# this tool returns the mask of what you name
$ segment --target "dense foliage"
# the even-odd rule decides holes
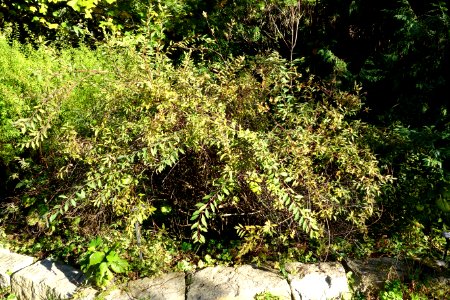
[[[448,3],[437,0],[424,5],[416,1],[297,1],[287,0],[217,1],[25,0],[0,3],[0,228],[0,243],[37,255],[52,255],[82,266],[98,285],[106,285],[115,273],[129,272],[129,276],[145,275],[175,266],[183,270],[220,261],[228,263],[244,260],[311,260],[385,254],[419,258],[439,256],[444,246],[440,231],[448,227],[450,209],[449,162],[450,126],[445,88],[448,84],[449,28]]]

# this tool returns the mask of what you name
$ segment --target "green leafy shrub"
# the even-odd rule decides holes
[[[147,1],[87,0],[55,0],[21,1],[21,2],[5,0],[0,5],[0,28],[13,24],[14,30],[14,34],[19,37],[22,41],[36,42],[32,37],[43,40],[43,39],[57,41],[64,46],[71,42],[77,44],[83,40],[88,41],[92,44],[99,39],[103,39],[108,33],[122,31],[124,32],[133,30],[140,25],[143,18],[149,5]]]
[[[380,292],[380,299],[385,300],[400,300],[404,299],[403,293],[404,293],[405,286],[403,285],[401,281],[397,280],[396,281],[388,282],[385,287],[384,291]]]
[[[380,165],[391,174],[395,175],[396,180],[384,187],[380,203],[386,209],[383,217],[378,224],[373,227],[373,236],[378,239],[382,235],[386,236],[380,242],[390,244],[389,248],[393,251],[393,245],[397,244],[396,248],[404,255],[406,251],[411,252],[415,251],[417,256],[441,255],[435,253],[438,248],[440,253],[444,249],[432,241],[448,224],[448,215],[446,209],[448,182],[448,171],[447,162],[449,157],[447,149],[448,139],[447,128],[440,130],[433,126],[415,129],[407,128],[399,123],[388,128],[376,129],[365,137],[373,139],[370,143],[378,154],[380,152]],[[391,241],[386,241],[387,236]]]
[[[145,48],[155,44],[125,38],[112,40],[94,50],[84,48],[59,50],[46,46],[29,52],[38,57],[35,64],[48,63],[50,67],[41,71],[42,85],[25,98],[33,109],[26,110],[14,123],[22,134],[16,142],[30,153],[31,164],[40,168],[39,177],[24,170],[17,177],[43,193],[24,189],[22,196],[35,199],[28,204],[27,211],[37,213],[39,222],[29,223],[43,233],[48,227],[52,232],[68,226],[74,217],[86,233],[94,234],[113,224],[127,233],[131,240],[135,234],[135,225],[166,224],[182,238],[186,238],[186,226],[191,228],[190,236],[194,242],[205,243],[206,234],[237,228],[242,242],[239,256],[261,251],[267,239],[273,240],[268,248],[286,247],[291,242],[343,235],[353,231],[366,232],[366,221],[377,211],[376,200],[382,186],[391,178],[381,174],[375,157],[360,136],[368,129],[367,125],[351,118],[359,111],[361,104],[358,87],[351,93],[343,92],[308,75],[273,53],[252,58],[243,56],[210,65],[193,63],[188,50],[180,65],[175,66],[161,50],[155,51]],[[26,61],[27,57],[19,50],[15,55]],[[137,52],[136,45],[144,47]]]
[[[134,278],[138,276],[154,276],[164,272],[171,271],[180,256],[179,249],[179,244],[163,227],[157,231],[153,230],[140,230],[137,232],[138,238],[135,236],[132,238],[127,234],[118,230],[109,230],[108,239],[120,245],[121,252],[126,253],[126,258],[130,266],[129,268],[130,272],[126,274],[128,278]]]
[[[379,294],[379,299],[384,300],[400,300],[407,299],[416,300],[420,300],[429,299],[426,295],[419,291],[421,289],[417,286],[411,288],[406,284],[399,280],[390,281],[386,282],[383,290]]]
[[[128,262],[119,256],[118,248],[117,244],[110,248],[106,246],[101,238],[96,238],[90,242],[87,250],[83,255],[80,262],[81,268],[88,278],[93,280],[97,286],[102,287],[108,284],[114,277],[114,273],[125,273],[129,268]]]

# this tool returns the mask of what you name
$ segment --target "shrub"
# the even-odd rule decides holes
[[[266,236],[273,236],[275,248],[290,241],[302,241],[366,230],[366,221],[377,210],[376,201],[380,188],[390,178],[381,174],[375,156],[359,137],[368,126],[351,118],[361,107],[358,87],[351,93],[342,92],[300,71],[275,53],[262,55],[252,58],[243,56],[212,64],[194,64],[187,50],[180,66],[174,66],[164,53],[143,48],[137,52],[134,41],[113,40],[93,51],[84,48],[58,51],[46,46],[30,51],[34,55],[45,52],[46,58],[36,63],[51,62],[51,73],[43,73],[43,86],[25,98],[30,102],[35,101],[34,108],[23,113],[15,123],[23,135],[17,141],[32,154],[33,163],[45,162],[37,186],[42,191],[29,206],[39,212],[42,231],[46,223],[51,230],[56,230],[78,215],[82,229],[93,232],[112,223],[124,229],[131,238],[135,232],[135,225],[143,223],[147,226],[160,222],[169,223],[171,231],[184,236],[186,226],[190,226],[192,240],[204,243],[205,233],[236,228],[243,241],[240,256],[258,249]],[[20,51],[14,54],[26,61],[27,57]]]

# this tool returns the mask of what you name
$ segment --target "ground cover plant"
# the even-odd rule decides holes
[[[294,260],[315,261],[350,257],[387,256],[436,259],[442,254],[445,241],[440,235],[447,228],[450,198],[448,179],[449,137],[448,104],[438,96],[446,83],[448,14],[446,4],[437,1],[426,8],[404,0],[392,5],[382,1],[365,9],[358,1],[320,1],[217,1],[211,4],[201,1],[44,1],[2,2],[0,12],[5,18],[0,21],[0,245],[41,257],[54,256],[84,269],[98,286],[107,285],[113,275],[135,278],[171,269],[187,270],[211,264]],[[407,292],[405,285],[393,282],[381,296],[387,299]],[[390,22],[395,34],[383,34],[384,22]],[[352,45],[364,45],[360,54],[353,55]],[[368,26],[367,15],[375,18],[373,27]],[[56,26],[56,17],[65,22]]]

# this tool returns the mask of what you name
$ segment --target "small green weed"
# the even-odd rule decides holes
[[[402,282],[398,280],[393,280],[395,281],[388,282],[386,283],[385,288],[384,290],[380,292],[380,300],[402,300],[403,298],[403,293],[405,289],[405,287]]]
[[[256,295],[254,299],[257,300],[278,300],[282,299],[281,297],[271,294],[273,293],[267,292],[263,292],[265,293],[260,293]]]
[[[387,281],[384,288],[379,294],[379,300],[401,300],[405,299],[418,300],[425,300],[429,298],[419,291],[420,286],[421,285],[417,286],[413,283],[411,288],[406,284],[399,280]]]
[[[10,288],[8,287],[4,287],[6,288],[0,288],[0,299],[9,300],[17,299],[15,295],[14,294],[10,294]]]
[[[104,244],[103,240],[98,237],[90,242],[86,253],[82,256],[81,265],[81,269],[89,279],[93,280],[96,285],[100,287],[103,287],[109,283],[113,279],[114,275],[113,273],[125,273],[128,269],[128,262],[120,257],[117,249],[117,245],[115,245],[111,248]]]

